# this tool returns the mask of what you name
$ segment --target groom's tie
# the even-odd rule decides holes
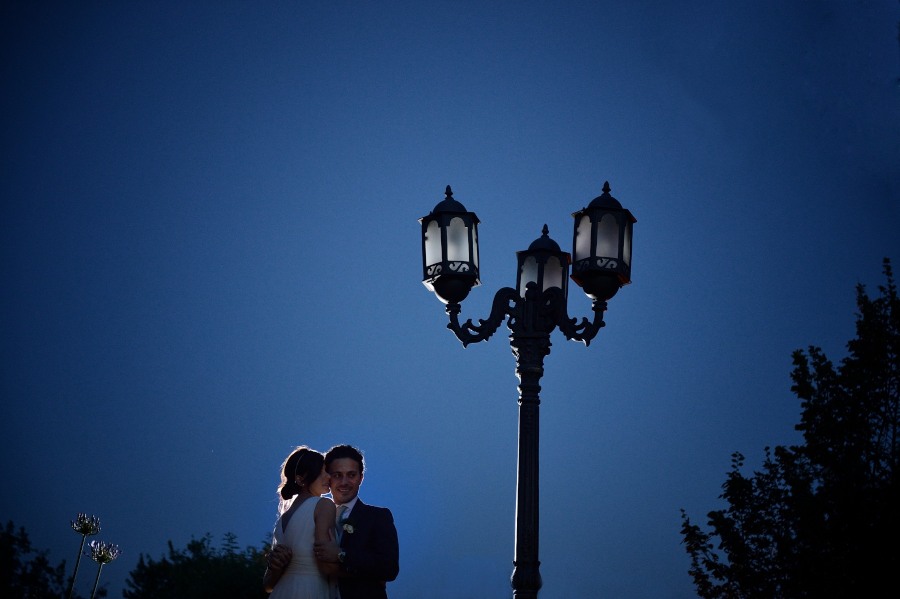
[[[343,516],[347,509],[347,505],[342,505],[338,507],[336,514],[336,526],[337,540],[339,546],[342,540],[343,530]]]

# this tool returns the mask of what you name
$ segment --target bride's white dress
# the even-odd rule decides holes
[[[315,526],[314,512],[317,501],[330,501],[326,498],[307,498],[289,518],[286,531],[282,524],[283,516],[279,518],[274,531],[274,545],[284,544],[292,548],[292,560],[275,586],[273,592],[269,595],[270,599],[334,599],[336,592],[336,585],[330,584],[327,578],[320,573],[313,552]]]

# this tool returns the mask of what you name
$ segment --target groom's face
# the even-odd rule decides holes
[[[328,469],[330,476],[332,496],[336,504],[344,504],[352,500],[357,496],[363,477],[360,471],[360,466],[358,462],[351,458],[340,458],[332,461]]]

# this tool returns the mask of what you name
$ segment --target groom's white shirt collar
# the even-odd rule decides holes
[[[340,505],[345,505],[346,509],[343,515],[343,520],[347,519],[352,511],[358,500],[358,494],[351,501],[344,504],[337,504]]]

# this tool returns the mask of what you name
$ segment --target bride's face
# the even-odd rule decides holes
[[[311,485],[310,483],[309,490],[313,496],[320,496],[329,492],[330,488],[330,476],[323,466],[319,475]]]

